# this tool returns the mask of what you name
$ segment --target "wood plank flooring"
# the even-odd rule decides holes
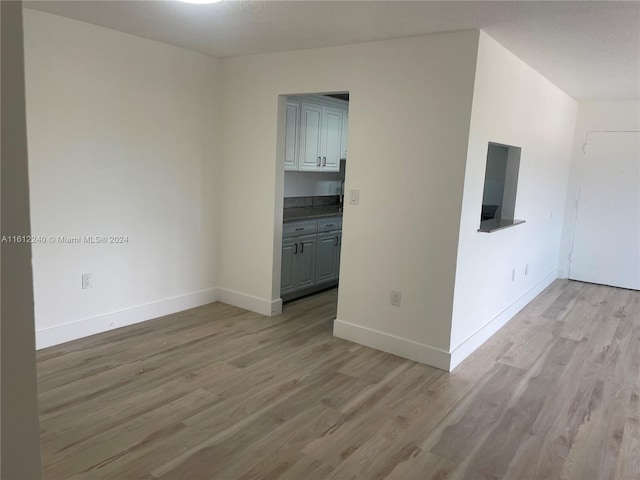
[[[268,318],[218,303],[39,351],[38,358],[41,435],[45,479],[186,479],[338,479],[511,479],[640,480],[640,292],[558,280],[453,372],[449,373],[332,337],[337,294],[334,290],[287,304],[282,315]]]

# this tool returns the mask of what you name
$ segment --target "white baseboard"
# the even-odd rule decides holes
[[[451,371],[493,335],[558,277],[558,270],[553,270],[494,318],[487,323],[449,352],[441,349],[351,323],[341,320],[334,320],[334,335],[347,340],[445,370]]]
[[[84,319],[69,323],[36,331],[36,349],[41,349],[110,330],[142,322],[181,311],[211,303],[217,301],[217,288],[204,290],[122,310]]]
[[[218,301],[268,316],[279,315],[282,311],[282,299],[272,301],[222,288],[212,288],[114,312],[84,319],[36,331],[36,349],[41,349],[110,330],[142,322],[156,318]]]
[[[282,299],[273,300],[269,300],[235,291],[219,287],[217,289],[217,300],[221,302],[264,315],[269,316],[279,315],[282,311]]]
[[[558,270],[553,270],[506,308],[500,313],[455,347],[451,351],[450,369],[452,370],[501,328],[523,308],[529,303],[555,280],[558,276]]]
[[[405,358],[432,366],[447,371],[449,370],[450,362],[450,354],[441,349],[400,337],[337,319],[334,322],[334,328],[333,332],[335,336]]]
[[[222,288],[212,288],[134,307],[76,321],[70,323],[42,329],[36,330],[36,349],[40,349],[141,322],[204,305],[218,301],[268,316],[279,315],[282,311],[282,300],[278,299],[274,301],[264,299]]]

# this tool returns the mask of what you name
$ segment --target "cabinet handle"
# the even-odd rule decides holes
[[[296,242],[294,245],[295,249],[294,250],[294,255],[297,254],[298,246],[298,245]]]
[[[317,165],[318,167],[321,166],[321,157],[319,157],[321,156],[317,157]]]
[[[325,227],[329,227],[334,226],[334,224],[325,224]]]
[[[338,240],[339,242],[337,235],[335,238],[335,246],[338,246]]]
[[[323,162],[322,166],[326,166],[326,157],[323,157]]]
[[[304,229],[304,227],[300,227],[302,228],[297,228],[294,230],[299,231],[305,230]]]
[[[304,244],[302,241],[300,245],[301,247],[301,249],[300,253],[303,253],[304,249]]]

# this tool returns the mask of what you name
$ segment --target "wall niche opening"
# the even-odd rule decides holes
[[[519,147],[489,142],[486,165],[479,232],[488,233],[508,227],[523,223],[525,221],[515,219],[515,208],[521,153],[521,148]]]

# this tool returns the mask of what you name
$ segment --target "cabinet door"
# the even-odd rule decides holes
[[[315,105],[303,103],[301,109],[301,122],[300,143],[299,162],[298,166],[300,171],[316,171],[320,170],[320,149],[322,118],[322,107]]]
[[[344,109],[342,113],[342,120],[341,143],[341,154],[340,158],[345,159],[347,158],[347,146],[348,124],[348,117],[349,115],[348,110]]]
[[[336,278],[339,278],[340,272],[341,251],[342,239],[342,231],[337,232],[338,239],[338,243],[336,257],[336,263],[335,268],[336,274]]]
[[[297,256],[296,252],[299,247],[296,245],[298,238],[289,238],[287,239],[283,239],[282,246],[281,273],[281,285],[280,296],[293,292],[296,288],[297,274],[296,264]]]
[[[284,165],[285,171],[293,171],[298,170],[299,140],[300,112],[301,103],[297,101],[289,100],[288,99],[286,109],[285,149],[285,154]]]
[[[341,110],[323,106],[321,147],[322,167],[322,171],[339,171],[339,162],[341,155],[342,112]]]
[[[337,279],[337,272],[338,236],[338,231],[326,232],[318,235],[317,257],[316,264],[316,283],[328,282]]]
[[[317,235],[314,234],[305,236],[297,237],[298,247],[297,260],[297,288],[303,288],[311,286],[315,284],[316,253]]]

